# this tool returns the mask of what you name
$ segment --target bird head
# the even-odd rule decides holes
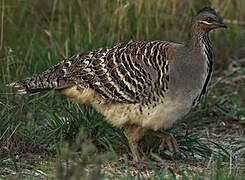
[[[193,19],[193,23],[201,30],[205,32],[209,32],[211,30],[219,28],[227,28],[226,24],[224,24],[222,18],[217,14],[215,10],[209,7],[204,7],[206,8],[201,9],[198,13]]]

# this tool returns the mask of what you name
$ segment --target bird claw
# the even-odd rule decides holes
[[[179,152],[179,147],[178,147],[176,139],[171,135],[166,133],[161,132],[157,132],[155,133],[156,135],[157,136],[161,138],[161,144],[159,146],[158,153],[159,153],[163,150],[166,145],[167,145],[168,149],[172,152],[176,154],[180,153]]]
[[[165,146],[165,144],[161,142],[161,144],[159,146],[158,150],[158,154],[159,154],[164,150]]]
[[[139,169],[140,170],[142,170],[144,168],[144,164],[142,160],[141,159],[140,157],[139,159],[135,160],[134,158],[133,161],[133,165]]]

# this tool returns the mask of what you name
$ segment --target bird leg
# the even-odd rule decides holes
[[[156,131],[149,131],[161,139],[161,143],[159,147],[159,152],[164,149],[164,146],[167,145],[170,151],[174,152],[175,153],[179,153],[179,149],[176,139],[170,134],[164,132]]]
[[[142,161],[139,154],[138,143],[140,139],[144,136],[145,130],[145,129],[139,126],[130,124],[128,124],[124,126],[124,133],[127,138],[132,155],[134,163],[140,166],[142,165]]]

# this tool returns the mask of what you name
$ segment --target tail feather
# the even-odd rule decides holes
[[[50,83],[49,80],[41,75],[35,75],[37,76],[30,77],[23,80],[18,81],[14,82],[11,83],[6,86],[12,87],[15,91],[16,89],[16,93],[19,94],[34,93],[43,91],[48,90],[54,89],[56,86],[57,85],[53,82]]]
[[[6,85],[15,89],[17,94],[26,94],[27,93],[26,88],[19,83],[17,82],[13,82],[9,84]]]
[[[50,76],[46,76],[43,74],[39,75],[36,75],[19,81],[13,82],[7,85],[8,86],[13,88],[16,92],[18,94],[35,93],[49,90],[56,89],[61,89],[75,85],[74,84],[74,82],[72,82],[66,81],[62,78],[50,78]],[[65,81],[65,83],[63,82]]]
[[[55,90],[62,89],[69,87],[70,87],[76,84],[76,76],[71,76],[70,74],[72,73],[67,73],[67,67],[71,66],[71,61],[64,61],[47,70],[42,73],[25,79],[10,83],[6,86],[12,87],[18,94],[33,93],[50,90],[55,89]]]

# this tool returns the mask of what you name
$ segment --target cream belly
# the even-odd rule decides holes
[[[179,119],[189,112],[191,108],[191,105],[189,106],[184,105],[181,103],[174,102],[168,99],[165,99],[164,103],[160,104],[153,108],[143,107],[142,109],[143,113],[139,111],[139,104],[123,104],[105,105],[95,104],[96,109],[106,116],[107,118],[113,125],[121,127],[125,124],[136,124],[147,129],[151,129],[156,130],[162,128],[166,129],[171,127],[175,121]]]
[[[110,103],[104,103],[99,101],[95,93],[92,89],[84,89],[80,90],[75,86],[62,90],[61,93],[67,96],[71,99],[79,103],[84,104],[91,104],[100,112],[107,117],[107,118],[112,124],[116,126],[121,127],[126,124],[136,124],[144,128],[149,129],[157,130],[161,128],[167,129],[171,127],[175,121],[179,119],[189,112],[191,108],[191,104],[185,103],[165,97],[163,103],[159,104],[154,107],[142,106],[142,113],[140,110],[140,104]]]
[[[154,130],[157,130],[161,128],[167,129],[173,126],[174,122],[181,118],[189,112],[191,108],[191,106],[187,106],[182,103],[177,102],[169,100],[167,97],[164,102],[165,103],[160,104],[153,109],[149,109],[148,112],[149,115],[148,116],[143,122],[142,126],[144,127],[148,127]]]

